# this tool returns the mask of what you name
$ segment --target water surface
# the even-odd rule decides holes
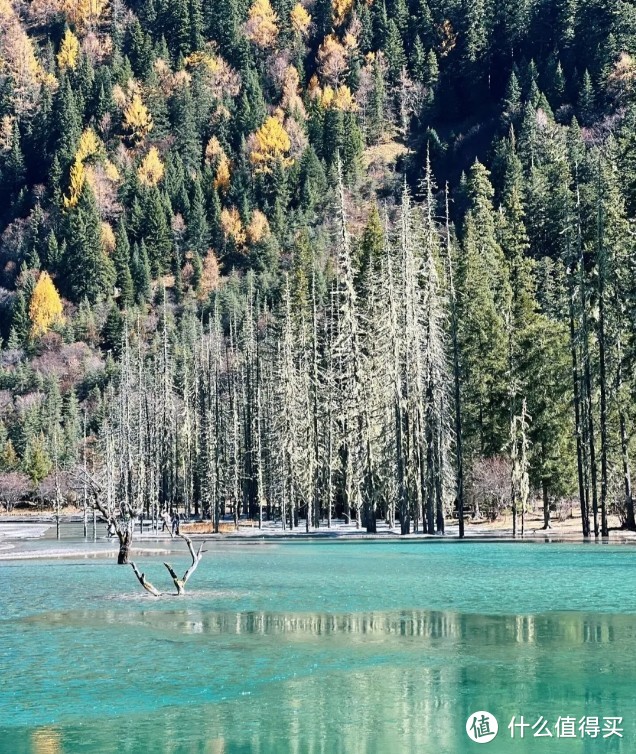
[[[619,752],[636,752],[636,573],[633,548],[591,545],[455,542],[379,543],[211,543],[185,597],[156,600],[142,592],[129,567],[117,567],[111,559],[4,562],[0,566],[3,588],[0,598],[0,754],[107,753],[261,754],[462,754],[466,752]],[[558,739],[554,726],[560,717],[623,717],[623,737]],[[468,740],[465,721],[476,710],[488,710],[499,718],[500,735],[485,747]],[[506,725],[520,714],[533,725],[541,715],[549,720],[554,737],[511,739]],[[161,557],[145,557],[138,564],[156,586],[170,588]],[[170,559],[185,570],[188,558],[177,552]]]

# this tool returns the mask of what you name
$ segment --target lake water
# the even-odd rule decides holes
[[[130,568],[116,566],[112,559],[5,562],[0,564],[0,754],[155,754],[461,754],[465,752],[573,754],[636,753],[636,553],[630,546],[464,542],[409,543],[213,543],[209,547],[185,597],[156,599],[142,592]],[[465,727],[472,712],[487,710],[499,719],[499,735],[485,746],[468,740]],[[169,577],[158,556],[137,559],[155,586],[169,588]],[[507,725],[521,716],[532,726],[543,716],[552,735],[535,736],[531,727],[513,739]],[[622,717],[622,737],[597,733],[587,720],[581,737],[579,720],[598,716],[600,728],[612,725],[603,718]],[[169,558],[179,571],[189,564],[181,550]],[[576,718],[576,738],[556,737],[568,731],[568,718]]]

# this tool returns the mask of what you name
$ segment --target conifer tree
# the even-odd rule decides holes
[[[124,222],[120,219],[117,229],[116,236],[116,243],[113,255],[113,263],[115,268],[116,278],[116,285],[119,291],[119,300],[121,308],[125,309],[132,305],[134,301],[134,287],[131,272],[130,246]]]
[[[85,298],[92,303],[109,295],[115,282],[115,269],[112,261],[103,250],[101,239],[101,222],[92,189],[85,183],[81,191],[77,205],[69,210],[65,225],[66,251],[61,263],[64,274],[64,283],[68,296],[77,303]]]

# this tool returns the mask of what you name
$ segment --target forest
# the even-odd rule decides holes
[[[403,533],[440,533],[454,520],[462,538],[466,519],[512,513],[514,533],[523,533],[525,511],[542,506],[545,526],[565,502],[580,517],[582,536],[608,536],[611,520],[635,530],[631,459],[636,443],[636,6],[618,0],[131,0],[0,0],[0,502],[9,510],[20,503],[88,505],[125,523],[175,510],[214,522],[279,521],[284,529],[324,527],[341,518],[373,533],[382,520]]]

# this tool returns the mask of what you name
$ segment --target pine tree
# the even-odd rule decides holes
[[[388,23],[386,41],[383,48],[386,58],[388,66],[388,74],[387,78],[392,85],[396,85],[399,79],[402,70],[406,64],[406,57],[401,35],[396,21],[392,18]]]
[[[208,238],[209,234],[204,204],[204,199],[200,181],[195,179],[192,186],[190,206],[187,216],[187,243],[188,249],[203,255],[208,247]]]
[[[141,237],[145,244],[153,277],[157,276],[168,268],[172,249],[172,239],[161,194],[157,188],[153,186],[146,194],[144,202],[144,214]]]
[[[585,125],[590,125],[593,121],[596,110],[595,103],[595,93],[591,77],[589,72],[586,68],[582,81],[578,101],[578,109],[581,122]]]
[[[506,318],[510,305],[510,292],[507,267],[503,253],[496,239],[495,215],[491,202],[493,191],[485,168],[477,161],[471,170],[468,186],[469,208],[464,225],[463,252],[458,269],[458,307],[460,327],[459,338],[462,359],[464,383],[463,400],[466,441],[473,453],[477,452],[487,457],[501,452],[508,437],[507,383],[508,358]]]
[[[117,306],[114,303],[110,308],[101,333],[101,343],[102,349],[106,352],[112,352],[115,357],[119,357],[121,353],[125,323],[124,317]]]
[[[133,248],[131,262],[131,271],[135,292],[135,300],[139,303],[149,302],[152,294],[151,283],[152,279],[151,274],[151,270],[146,247],[143,239],[139,245],[135,244]]]
[[[16,346],[23,344],[28,336],[30,327],[27,309],[26,297],[22,291],[18,290],[14,297],[11,312],[11,335],[14,340]]]
[[[76,206],[69,210],[65,223],[66,251],[61,263],[64,274],[64,284],[68,297],[77,302],[85,298],[92,304],[99,299],[109,297],[115,282],[115,271],[112,261],[103,250],[101,239],[101,222],[92,189],[85,183]]]
[[[113,255],[113,262],[116,274],[116,285],[119,291],[119,300],[121,308],[125,309],[132,305],[134,301],[134,288],[130,266],[130,246],[123,218],[119,220],[116,235],[116,243]]]
[[[64,76],[56,93],[53,105],[52,121],[54,129],[52,139],[54,146],[55,154],[63,168],[69,165],[74,158],[77,144],[81,134],[81,115],[78,108],[75,95],[68,77]]]

